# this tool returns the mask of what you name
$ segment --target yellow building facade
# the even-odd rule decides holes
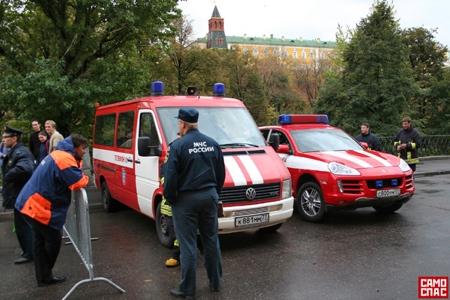
[[[334,51],[337,45],[334,41],[321,41],[320,39],[310,40],[305,40],[301,37],[297,38],[284,38],[286,37],[277,38],[272,35],[260,37],[236,36],[225,36],[225,21],[220,15],[216,5],[213,11],[212,17],[209,20],[209,31],[205,37],[197,40],[197,45],[202,48],[217,48],[238,49],[247,54],[260,58],[271,56],[279,57],[281,59],[288,58],[301,60],[305,65],[312,65],[320,61],[334,56]]]

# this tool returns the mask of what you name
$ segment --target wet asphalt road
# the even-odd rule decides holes
[[[224,273],[222,291],[218,293],[210,293],[202,262],[203,258],[200,254],[197,282],[197,296],[203,299],[418,299],[418,276],[450,276],[450,199],[450,175],[417,178],[417,194],[395,214],[382,215],[369,208],[335,214],[323,224],[313,224],[302,221],[297,213],[283,225],[277,233],[267,235],[250,232],[221,236]],[[127,291],[123,294],[104,281],[80,285],[68,299],[175,299],[168,295],[170,289],[177,286],[180,276],[180,268],[167,269],[164,264],[171,251],[158,244],[154,222],[133,210],[123,210],[116,213],[109,214],[102,211],[91,211],[91,235],[100,239],[92,242],[94,261],[94,277],[106,277]],[[62,299],[77,282],[90,277],[72,245],[64,245],[54,269],[54,275],[68,275],[68,281],[62,284],[40,288],[36,287],[33,264],[14,265],[13,261],[21,254],[10,221],[1,221],[0,226],[0,299]]]

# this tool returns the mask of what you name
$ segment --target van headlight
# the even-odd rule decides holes
[[[292,190],[291,179],[289,179],[284,181],[283,180],[282,193],[282,199],[284,199],[288,198],[292,196]]]
[[[357,176],[361,175],[360,172],[353,168],[351,168],[341,164],[334,162],[332,162],[328,164],[328,168],[330,171],[332,173],[336,175],[344,175]]]
[[[400,168],[402,172],[406,172],[410,170],[410,168],[408,164],[402,159],[400,159],[399,168]]]

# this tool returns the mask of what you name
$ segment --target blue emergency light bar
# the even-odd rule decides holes
[[[160,81],[156,81],[151,83],[151,95],[154,96],[163,96],[164,94],[164,83]]]
[[[164,83],[160,81],[155,81],[151,83],[151,96],[164,96]],[[213,89],[213,95],[216,97],[225,97],[225,85],[222,83],[215,83]],[[189,87],[187,91],[187,95],[198,95],[198,91],[196,87]]]
[[[280,115],[278,123],[281,125],[294,124],[327,124],[329,123],[327,115],[313,114],[282,114],[284,115]]]
[[[225,97],[225,85],[222,83],[215,83],[213,89],[213,95],[217,97]]]

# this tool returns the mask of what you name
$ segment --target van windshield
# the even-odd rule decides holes
[[[246,108],[236,107],[193,107],[199,111],[199,131],[204,134],[214,139],[224,148],[257,147],[266,146],[265,141],[255,122]],[[156,109],[159,117],[166,140],[170,143],[176,138],[176,134],[178,130],[177,118],[179,107],[162,107]]]

